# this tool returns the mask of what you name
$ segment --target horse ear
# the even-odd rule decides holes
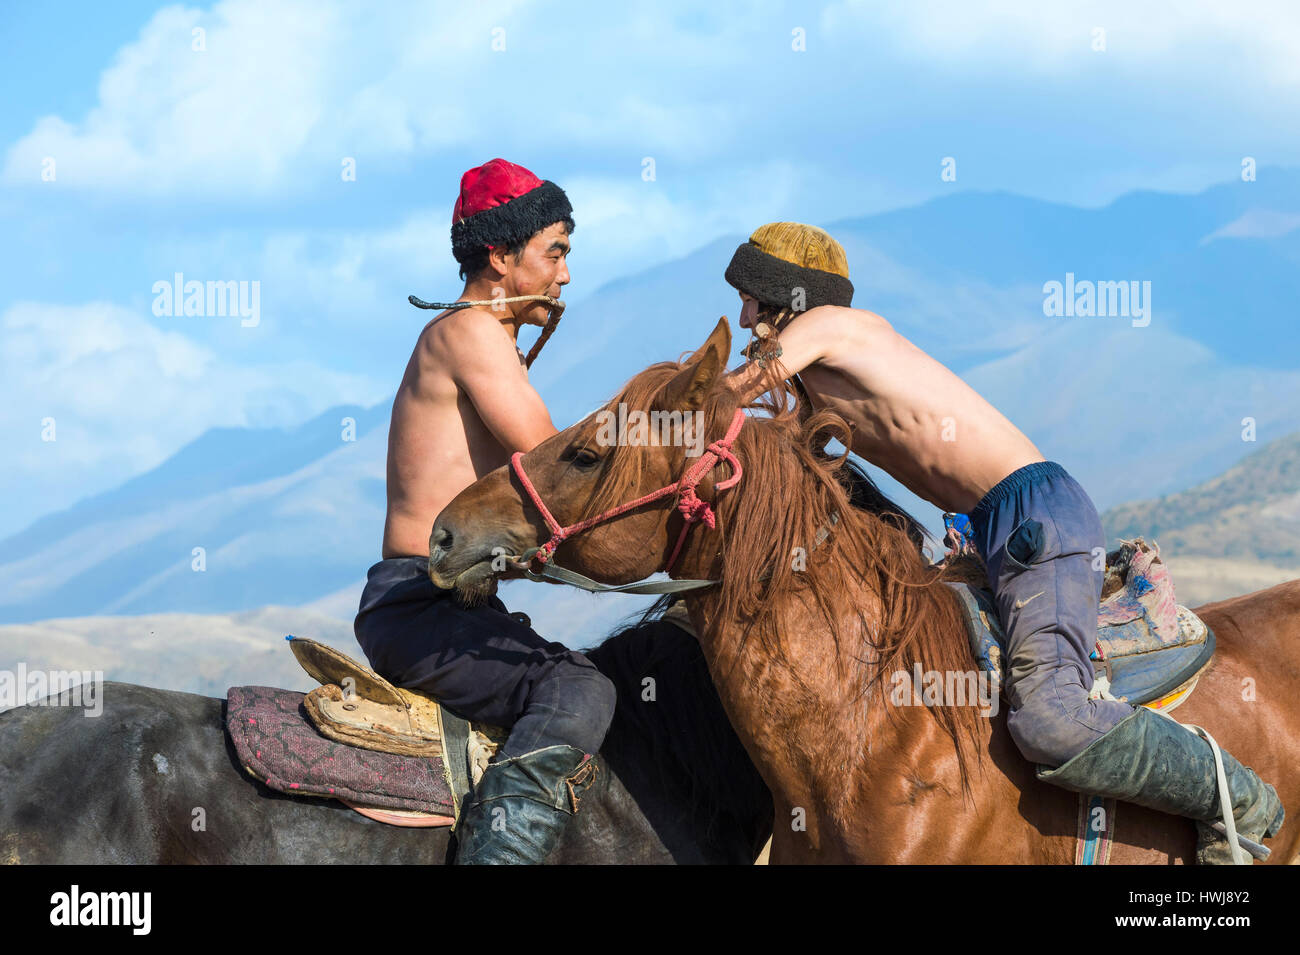
[[[704,397],[709,393],[719,375],[725,368],[731,347],[731,335],[727,318],[723,316],[709,337],[664,389],[662,402],[666,410],[696,410],[702,406]]]

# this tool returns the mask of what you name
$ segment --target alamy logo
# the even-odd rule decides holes
[[[0,711],[19,706],[51,706],[84,707],[86,717],[97,717],[103,712],[102,698],[103,671],[81,671],[28,669],[24,662],[19,662],[15,670],[0,670]]]
[[[147,891],[119,892],[82,892],[77,884],[73,884],[68,892],[56,892],[51,897],[50,924],[56,926],[131,926],[133,935],[148,935],[151,929],[151,893]]]
[[[1049,317],[1132,317],[1132,327],[1146,327],[1151,321],[1151,281],[1076,281],[1074,272],[1067,272],[1064,283],[1054,280],[1046,282],[1042,289],[1044,294],[1043,313]]]
[[[155,296],[152,308],[154,316],[240,316],[242,327],[256,327],[260,322],[260,282],[244,280],[212,281],[185,280],[183,273],[174,273],[173,281],[159,280],[152,285]]]
[[[696,411],[628,410],[624,402],[619,402],[617,412],[604,408],[596,413],[597,430],[595,438],[597,445],[602,447],[621,446],[684,446],[688,457],[698,457],[703,453],[705,424],[702,412]]]
[[[923,670],[920,662],[915,662],[911,671],[899,669],[890,675],[892,686],[888,700],[894,706],[967,706],[978,707],[985,718],[997,715],[999,704],[999,689],[994,675],[986,671],[951,671]]]

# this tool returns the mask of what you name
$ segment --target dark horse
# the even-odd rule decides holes
[[[224,699],[109,682],[102,690],[103,712],[93,719],[72,706],[33,705],[0,714],[0,862],[23,863],[444,863],[449,861],[450,833],[445,829],[402,829],[374,822],[332,800],[283,795],[252,779],[240,765],[226,733]],[[771,796],[727,721],[697,642],[677,626],[648,616],[612,636],[587,654],[618,688],[617,713],[600,754],[604,769],[549,861],[553,863],[752,863],[770,834],[773,816]],[[654,694],[643,693],[645,678],[653,678]]]

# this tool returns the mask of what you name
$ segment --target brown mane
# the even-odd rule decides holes
[[[721,533],[708,538],[721,545],[721,556],[707,569],[708,577],[721,580],[714,619],[735,621],[743,630],[742,643],[756,637],[765,654],[797,680],[799,667],[775,622],[791,601],[803,601],[830,633],[838,676],[863,704],[848,751],[868,753],[872,708],[897,716],[888,702],[891,674],[920,663],[923,670],[967,672],[974,668],[958,603],[943,582],[957,573],[930,565],[898,520],[853,508],[840,471],[848,455],[832,459],[821,450],[831,435],[849,446],[845,419],[829,411],[816,412],[800,423],[793,390],[773,371],[768,374],[768,390],[741,431],[734,448],[746,474],[738,488],[720,494],[715,504]],[[584,518],[642,495],[662,483],[643,472],[650,457],[640,448],[617,447],[607,456]],[[657,363],[631,379],[606,407],[651,410],[683,363]],[[964,741],[976,747],[981,734],[978,706],[928,706],[956,748],[963,789],[969,790]],[[738,402],[720,375],[704,404],[707,442],[722,436]],[[882,611],[881,627],[864,640],[858,635],[868,631],[861,610],[864,594],[874,594]],[[829,527],[832,513],[840,517],[829,539],[814,550],[811,544],[820,528]],[[683,449],[674,449],[674,476],[688,466]],[[792,557],[798,547],[806,552],[805,567],[796,571]],[[711,483],[700,488],[701,497],[712,497]]]

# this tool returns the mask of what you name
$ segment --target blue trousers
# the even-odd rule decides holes
[[[1129,703],[1087,699],[1093,684],[1093,668],[1089,656],[1095,645],[1100,597],[1104,575],[1104,537],[1096,509],[1086,492],[1057,462],[1043,461],[1021,467],[994,486],[969,515],[974,529],[974,542],[988,569],[988,579],[1008,641],[1006,683],[1009,733],[1026,759],[1054,768],[1066,762],[1134,711]]]
[[[617,690],[585,655],[544,639],[512,615],[495,595],[472,609],[459,605],[451,591],[437,588],[427,576],[427,558],[407,557],[382,560],[370,568],[353,630],[373,670],[400,687],[422,689],[461,717],[511,729],[500,758],[514,757],[560,743],[595,755],[613,718]]]

